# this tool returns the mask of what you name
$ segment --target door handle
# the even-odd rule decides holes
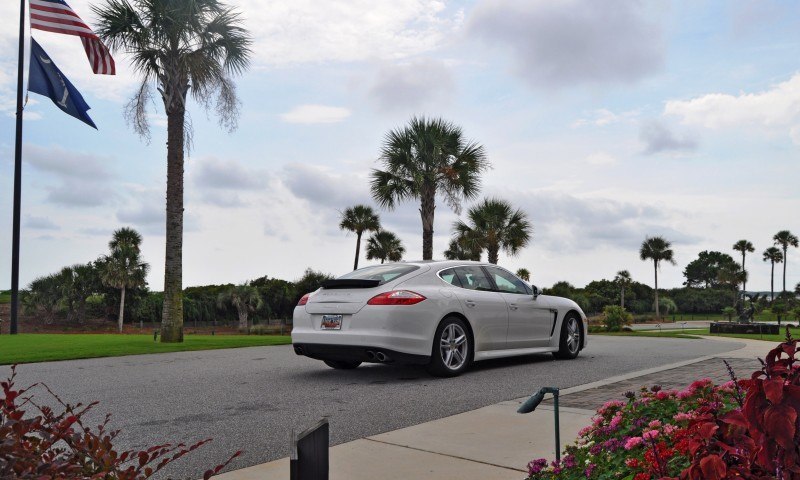
[[[476,305],[476,303],[474,301],[470,300],[465,300],[465,305],[470,308],[475,307]]]
[[[518,308],[519,307],[515,304],[509,304],[509,309],[513,310],[517,310]]]

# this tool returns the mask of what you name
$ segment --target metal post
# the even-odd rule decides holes
[[[559,410],[559,390],[555,389],[553,392],[554,404],[555,441],[556,455],[556,462],[560,465],[560,433]]]
[[[560,432],[559,409],[558,397],[559,395],[559,389],[555,387],[544,387],[539,390],[527,400],[518,408],[517,413],[523,414],[533,412],[538,406],[544,398],[544,396],[548,393],[552,394],[554,399],[554,413],[555,443],[556,461],[560,464]]]
[[[18,330],[19,282],[20,221],[21,185],[21,173],[22,163],[21,159],[23,115],[23,88],[24,52],[25,0],[20,0],[19,50],[18,57],[18,75],[17,96],[14,177],[13,212],[12,237],[12,263],[10,325],[10,334],[16,334]]]

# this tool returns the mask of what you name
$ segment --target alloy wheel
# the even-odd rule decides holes
[[[466,333],[460,325],[451,323],[443,329],[440,339],[440,352],[442,361],[445,367],[451,370],[457,370],[463,366],[466,362],[468,357],[468,338]]]

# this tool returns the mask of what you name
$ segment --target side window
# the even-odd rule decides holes
[[[464,266],[462,267],[457,267],[453,269],[461,283],[461,287],[472,290],[477,290],[492,291],[493,289],[491,282],[480,266]]]
[[[487,267],[498,288],[498,290],[504,293],[527,294],[529,293],[527,286],[517,277],[499,268],[491,267]]]
[[[440,278],[446,282],[458,287],[463,287],[454,269],[448,269],[444,270],[439,274]]]

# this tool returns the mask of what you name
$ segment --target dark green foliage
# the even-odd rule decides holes
[[[577,289],[573,285],[566,281],[559,281],[561,282],[556,282],[553,286],[547,289],[543,289],[543,293],[547,295],[551,295],[565,297],[569,298],[571,296],[575,293]]]
[[[633,316],[622,307],[618,305],[608,305],[603,308],[604,320],[607,332],[616,332],[621,330],[623,326],[630,325],[633,320]]]
[[[730,290],[711,288],[687,288],[670,289],[669,295],[677,305],[678,312],[687,313],[718,313],[725,307],[731,305],[731,294]]]
[[[716,251],[704,251],[699,254],[697,259],[689,263],[686,267],[683,273],[686,278],[684,285],[688,287],[698,287],[715,288],[720,286],[719,276],[720,270],[725,268],[739,270],[739,265],[730,255]]]
[[[333,276],[325,273],[315,271],[310,268],[307,268],[302,278],[295,282],[296,290],[293,304],[296,304],[303,295],[317,290],[321,286],[323,282],[334,278]]]
[[[603,310],[605,306],[618,303],[619,295],[619,289],[618,285],[611,281],[603,279],[598,281],[591,281],[584,289],[584,293],[587,295],[589,303],[589,311],[596,312]]]

